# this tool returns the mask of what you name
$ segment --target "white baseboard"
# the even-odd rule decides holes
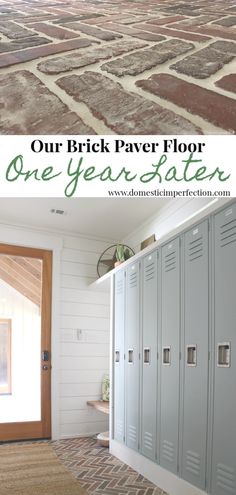
[[[138,453],[119,443],[114,440],[110,440],[110,453],[131,467],[170,495],[206,495],[206,493],[164,469]]]

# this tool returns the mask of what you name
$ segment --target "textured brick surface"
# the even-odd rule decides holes
[[[73,474],[89,495],[167,495],[166,493],[131,468],[109,453],[109,449],[99,446],[95,439],[91,438],[74,438],[53,442],[53,447],[57,455],[61,461]]]
[[[193,41],[199,41],[197,42],[206,41],[210,39],[210,38],[206,36],[193,33],[180,32],[170,28],[168,24],[168,28],[157,26],[151,25],[147,25],[139,24],[138,28],[142,29],[159,34],[178,38]]]
[[[231,92],[236,93],[236,74],[231,74],[226,76],[225,76],[219,80],[215,83],[216,85],[217,86]]]
[[[117,31],[117,32],[148,41],[160,41],[165,39],[165,37],[161,35],[158,35],[154,33],[150,33],[140,30],[136,27],[132,27],[114,24],[112,23],[108,23],[100,26],[107,30]]]
[[[137,86],[138,86],[155,95],[160,96],[186,109],[191,113],[196,114],[206,120],[224,129],[234,133],[236,132],[236,101],[222,95],[216,94],[212,91],[184,81],[171,75],[163,74],[159,74],[157,75],[153,75],[147,80],[142,80],[137,82]]]
[[[75,128],[77,133],[83,133],[86,127],[82,119],[96,133],[130,132],[134,134],[151,132],[198,133],[234,132],[229,119],[228,101],[235,102],[236,10],[235,0],[121,0],[42,0],[1,0],[0,5],[0,77],[4,82],[4,98],[7,98],[6,83],[9,77],[9,101],[13,102],[14,91],[17,110],[14,115],[13,105],[7,104],[0,93],[0,106],[4,100],[4,119],[0,111],[3,133],[13,132],[13,128],[21,132],[45,132],[30,115],[30,106],[33,117],[35,113],[35,101],[37,106],[43,101],[43,122],[47,122],[46,129],[56,126],[53,132]],[[172,77],[184,89],[188,83],[188,98],[191,103],[191,93],[198,112],[179,97],[173,100],[160,92],[147,93],[144,83],[155,85],[150,75]],[[208,106],[206,97],[220,109],[216,115],[202,112],[202,105]],[[63,81],[64,89],[56,84],[60,74],[66,76]],[[56,101],[61,106],[61,117],[55,111]],[[52,122],[50,126],[51,112],[50,97],[53,102]],[[223,108],[222,97],[226,99],[226,114]],[[135,85],[142,78],[144,84]],[[31,95],[31,80],[33,89],[34,99]],[[88,87],[82,91],[85,81]],[[23,102],[19,111],[18,102]],[[93,75],[86,73],[90,69]],[[126,105],[128,109],[126,120]],[[26,70],[28,75],[23,77]]]
[[[87,104],[90,109],[95,116],[103,121],[117,134],[198,134],[202,131],[182,117],[160,106],[133,93],[125,91],[120,84],[113,81],[103,75],[92,72],[86,72],[80,76],[73,75],[61,78],[56,83],[77,101]]]
[[[94,37],[100,39],[100,40],[111,41],[117,38],[122,38],[121,34],[107,32],[100,29],[77,22],[67,23],[67,27],[76,31],[78,31]]]
[[[213,22],[213,24],[216,24],[222,26],[231,27],[236,25],[236,16],[231,16],[233,17],[227,17],[223,19],[221,19],[217,21]]]
[[[187,17],[178,15],[176,16],[170,16],[159,19],[152,19],[147,22],[147,24],[162,25],[163,25],[176,22],[179,21],[183,20]]]
[[[222,68],[225,64],[230,62],[234,57],[233,53],[235,49],[235,44],[228,42],[217,42],[187,57],[180,61],[175,64],[171,65],[171,68],[176,70],[177,72],[192,76],[198,79],[202,79],[206,78],[215,73]]]
[[[46,46],[38,47],[26,50],[21,50],[16,53],[7,55],[0,56],[0,67],[7,67],[29,61],[34,60],[38,58],[71,50],[87,47],[91,45],[92,41],[85,39],[78,39],[70,41],[55,44],[51,44]]]
[[[75,69],[88,66],[101,60],[105,60],[139,48],[143,48],[147,44],[134,40],[120,42],[100,48],[97,48],[89,52],[84,55],[77,53],[72,54],[47,60],[39,64],[38,67],[41,72],[48,74],[57,74],[62,72],[66,72]]]
[[[41,83],[41,81],[28,71],[18,71],[18,72],[0,77],[0,106],[1,110],[0,117],[0,134],[94,134],[93,130],[84,124],[77,114],[70,111],[67,106],[63,103]]]
[[[153,46],[153,47],[145,49],[115,60],[102,65],[102,70],[105,70],[120,77],[126,75],[136,75],[146,70],[150,69],[190,50],[195,46],[193,44],[184,42],[179,40],[171,40]]]
[[[34,33],[32,30],[30,31],[11,21],[8,21],[4,22],[0,22],[0,33],[5,34],[8,38],[16,40],[15,39],[23,38],[35,35],[35,37],[37,33]]]
[[[39,46],[45,44],[51,43],[51,40],[38,36],[35,37],[22,39],[9,42],[0,41],[0,53],[2,53],[14,51],[35,46]]]
[[[40,22],[38,23],[30,24],[30,27],[51,37],[62,40],[76,38],[80,35],[63,28],[57,26],[49,25],[45,23]]]

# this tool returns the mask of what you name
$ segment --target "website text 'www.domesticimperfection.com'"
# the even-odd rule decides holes
[[[201,189],[195,190],[188,189],[184,190],[155,189],[146,191],[134,189],[133,188],[130,190],[116,190],[108,191],[108,196],[111,197],[174,197],[172,198],[179,197],[219,197],[223,198],[232,196],[229,190],[223,191],[209,191]]]

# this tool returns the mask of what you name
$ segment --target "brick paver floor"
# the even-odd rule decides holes
[[[222,134],[236,134],[236,0],[16,0],[0,0],[0,134]]]

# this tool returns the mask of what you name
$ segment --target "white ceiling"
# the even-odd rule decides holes
[[[21,225],[58,232],[65,232],[104,238],[112,240],[121,240],[136,229],[151,217],[159,212],[171,199],[137,198],[133,198],[129,199],[125,198],[120,199],[102,198],[0,198],[0,223],[7,223],[17,225]],[[57,209],[62,209],[66,211],[66,215],[59,215],[51,214],[50,210],[54,208]]]

